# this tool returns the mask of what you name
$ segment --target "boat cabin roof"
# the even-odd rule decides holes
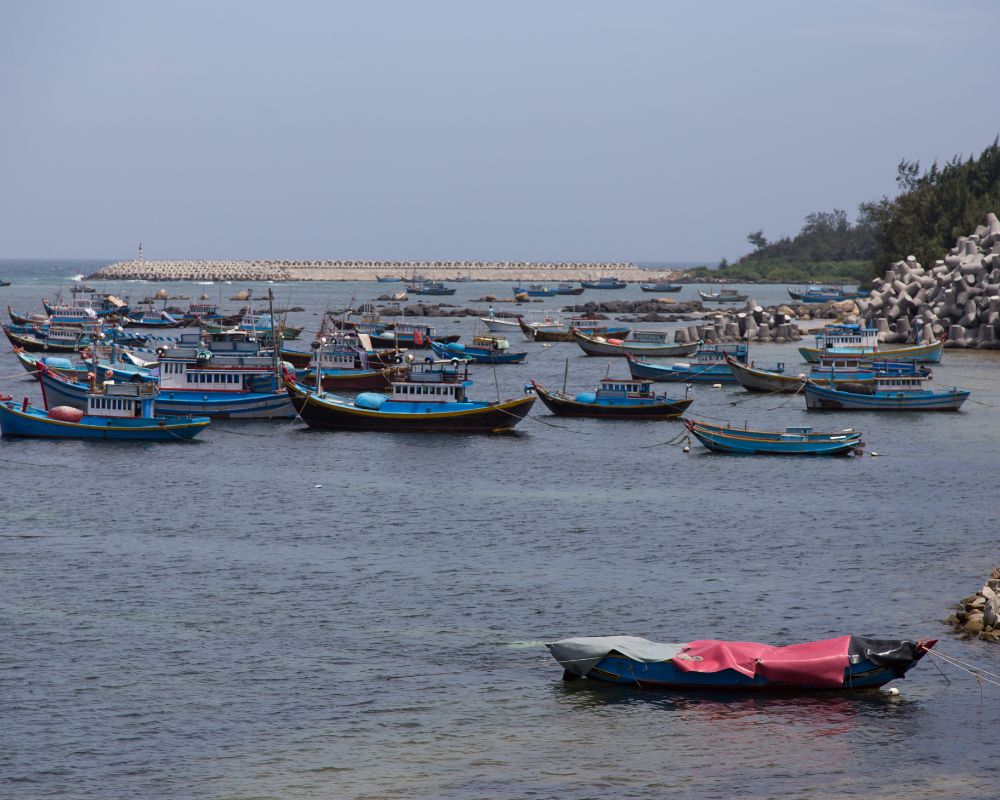
[[[606,393],[649,394],[653,382],[649,379],[623,379],[606,377],[601,379],[598,391],[603,394]]]

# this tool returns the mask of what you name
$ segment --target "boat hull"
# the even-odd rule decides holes
[[[847,455],[862,447],[861,433],[856,431],[839,434],[815,434],[795,440],[781,438],[781,433],[756,431],[722,427],[691,420],[685,420],[688,430],[709,450],[722,453],[753,455],[787,455],[792,456],[813,455]]]
[[[498,333],[510,333],[508,332],[519,330],[520,326],[516,320],[509,320],[497,318],[486,317],[482,317],[478,320],[484,324],[488,331]]]
[[[966,390],[956,390],[949,392],[927,392],[905,393],[880,392],[871,394],[856,393],[823,386],[810,382],[805,385],[804,391],[807,408],[811,410],[895,411],[958,411],[971,393]]]
[[[191,439],[209,425],[210,420],[202,417],[185,420],[118,418],[108,418],[84,416],[79,423],[50,419],[44,411],[29,406],[26,411],[15,403],[0,403],[0,427],[4,436],[15,436],[35,438],[65,438],[95,440],[172,441]]]
[[[623,404],[599,403],[583,403],[542,386],[532,381],[536,394],[543,403],[556,416],[615,419],[652,420],[667,420],[679,418],[694,400],[688,398],[675,400],[661,399]]]
[[[702,346],[700,342],[681,344],[647,344],[624,341],[620,344],[615,344],[607,341],[601,342],[592,337],[574,330],[573,334],[574,340],[586,355],[598,357],[627,357],[631,356],[654,357],[676,357],[692,355]]]
[[[744,294],[739,294],[723,295],[707,293],[701,290],[697,290],[702,301],[707,302],[727,303],[728,302],[745,302],[749,296]]]
[[[416,413],[397,413],[359,408],[348,402],[334,397],[320,397],[293,381],[286,381],[286,388],[297,413],[310,427],[334,430],[362,431],[478,433],[504,432],[513,429],[529,411],[536,398],[528,396],[499,403],[469,404],[475,407],[460,411]]]
[[[682,288],[682,285],[670,284],[665,285],[641,283],[639,288],[644,292],[667,293],[673,293],[680,292]]]
[[[896,347],[875,350],[839,350],[835,348],[824,350],[816,348],[805,347],[799,348],[799,352],[808,363],[818,363],[821,356],[828,355],[843,357],[856,357],[860,360],[889,359],[896,361],[906,360],[924,363],[940,363],[943,347],[943,341],[937,341],[931,344]]]

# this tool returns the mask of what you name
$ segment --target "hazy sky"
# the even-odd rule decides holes
[[[807,212],[843,207],[853,216],[859,203],[895,191],[896,166],[903,157],[923,162],[982,151],[1000,132],[996,44],[1000,7],[998,0],[781,2],[477,0],[220,2],[0,0],[0,257],[130,257],[141,240],[148,258],[288,258],[680,260],[715,262],[747,252],[746,234],[761,227],[770,238],[797,232]]]

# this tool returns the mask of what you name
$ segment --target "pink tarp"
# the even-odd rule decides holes
[[[843,685],[845,669],[849,662],[848,652],[851,636],[843,636],[837,638],[787,646],[772,646],[758,643],[711,640],[697,640],[686,645],[679,656],[673,659],[674,666],[679,670],[687,672],[715,672],[730,668],[750,677],[760,676],[770,681],[800,685],[837,687]]]

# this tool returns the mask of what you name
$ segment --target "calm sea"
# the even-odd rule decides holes
[[[776,698],[692,696],[565,683],[542,643],[567,636],[628,633],[666,642],[715,637],[785,643],[845,634],[942,639],[941,650],[1000,674],[1000,648],[952,638],[941,623],[955,601],[977,589],[1000,559],[991,477],[1000,453],[1000,354],[947,351],[934,383],[974,389],[963,413],[940,415],[806,414],[801,398],[751,397],[734,388],[696,387],[690,415],[768,426],[859,427],[878,458],[816,459],[733,458],[665,445],[682,429],[678,423],[553,420],[539,404],[515,435],[505,437],[313,432],[291,422],[216,422],[195,442],[158,445],[0,440],[0,796],[14,798],[682,798],[989,797],[997,790],[991,764],[1000,692],[946,666],[946,680],[927,658],[898,685],[902,694]],[[625,374],[624,363],[584,357],[575,346],[511,343],[531,351],[525,365],[476,369],[476,397],[518,396],[529,377],[561,386],[567,361],[569,388],[591,388],[604,373]],[[100,262],[6,262],[0,299],[26,311]],[[280,304],[307,308],[291,320],[314,328],[323,310],[372,299],[392,285],[333,283],[272,285]],[[0,353],[0,392],[39,399],[5,342]],[[802,369],[793,345],[759,347],[754,361]],[[169,284],[170,293],[227,299],[245,286]],[[469,283],[446,301],[465,306],[486,293],[509,294],[508,285]],[[102,287],[136,299],[159,286],[126,282]],[[785,287],[748,287],[761,303],[781,300]],[[439,321],[439,329],[469,336],[474,324],[470,319]],[[582,298],[641,296],[633,287]]]

